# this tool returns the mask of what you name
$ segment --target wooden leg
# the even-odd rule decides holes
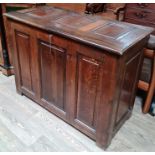
[[[148,90],[146,99],[143,109],[143,113],[148,113],[151,103],[154,93],[155,87],[155,50],[154,52],[153,63],[152,74],[151,81],[149,85],[149,89]]]

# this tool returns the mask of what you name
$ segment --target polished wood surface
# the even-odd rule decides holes
[[[127,48],[129,48],[129,44],[131,46],[143,38],[148,34],[148,30],[150,29],[150,32],[152,32],[152,28],[148,28],[141,26],[132,25],[127,23],[123,23],[115,21],[107,21],[102,19],[102,17],[96,16],[90,16],[80,15],[80,14],[65,10],[62,10],[58,8],[48,7],[46,6],[41,8],[21,11],[13,12],[9,14],[9,17],[16,20],[17,21],[27,23],[32,26],[39,28],[48,32],[52,32],[77,41],[82,42],[93,45],[93,46],[113,52],[119,55],[122,55]],[[135,38],[134,40],[132,39]],[[112,42],[113,44],[110,43]]]
[[[30,9],[6,14],[11,23],[11,31],[13,35],[14,51],[14,62],[17,92],[27,96],[81,131],[96,141],[100,147],[107,148],[110,143],[112,138],[125,121],[130,117],[133,106],[139,73],[142,60],[143,49],[153,29],[145,27],[113,21],[109,21],[103,20],[99,17],[92,17],[85,15],[80,15],[73,12],[51,7],[42,7],[40,8]]]

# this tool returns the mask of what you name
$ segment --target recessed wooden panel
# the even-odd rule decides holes
[[[64,11],[59,9],[54,8],[56,9],[47,8],[49,9],[43,9],[44,7],[41,9],[37,9],[33,11],[26,13],[31,16],[38,17],[38,18],[41,17],[46,18],[44,17],[49,17],[50,14],[53,18],[56,17],[57,17],[64,14]]]
[[[37,9],[33,11],[27,13],[35,16],[40,16],[38,17],[42,16],[46,16],[50,14],[52,14],[56,12],[60,12],[59,11],[61,12],[61,10],[53,10],[49,8],[48,9],[44,9],[40,8],[41,9]]]
[[[66,70],[66,53],[65,51],[47,43],[40,41],[39,44],[39,59],[40,65],[41,83],[41,91],[42,89],[41,98],[49,103],[54,105],[62,110],[65,110],[65,88]]]
[[[92,128],[95,128],[96,124],[96,104],[97,92],[99,77],[99,63],[96,61],[89,58],[85,56],[80,55],[78,56],[77,75],[77,104],[76,115],[76,119],[87,125]]]
[[[57,20],[57,21],[55,22],[60,23],[67,26],[77,28],[81,28],[79,27],[85,26],[94,22],[95,21],[95,17],[94,19],[90,19],[85,17],[80,18],[82,17],[78,14],[74,13],[72,13],[72,16],[68,15],[62,18]]]
[[[116,39],[120,36],[121,36],[127,33],[128,31],[129,33],[130,28],[129,27],[125,27],[117,24],[108,24],[110,25],[103,26],[95,30],[94,32],[99,35],[103,35],[107,37],[110,37]]]
[[[21,78],[21,84],[23,88],[31,92],[33,92],[32,76],[31,67],[31,53],[30,36],[21,32],[16,31],[15,34],[16,41],[17,53],[19,61],[20,74]]]
[[[130,105],[132,100],[134,84],[135,84],[135,80],[137,75],[137,69],[139,64],[136,62],[139,62],[140,54],[138,53],[137,55],[128,61],[126,63],[124,75],[122,88],[121,92],[119,105],[118,107],[117,120],[116,122],[120,121],[123,116],[125,116],[130,109]],[[133,69],[134,68],[136,69]]]

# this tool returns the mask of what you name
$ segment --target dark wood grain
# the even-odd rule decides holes
[[[66,52],[63,50],[56,47],[43,42],[40,42],[39,45],[39,56],[41,80],[41,91],[42,89],[41,97],[46,101],[53,104],[59,108],[63,110],[65,109],[65,90],[66,68]]]
[[[143,49],[148,39],[152,29],[144,27],[112,21],[105,21],[100,19],[100,17],[90,17],[51,7],[43,7],[27,10],[21,13],[17,12],[7,14],[11,25],[11,31],[13,35],[14,51],[14,57],[16,84],[18,93],[23,94],[35,101],[39,104],[64,120],[96,141],[100,147],[107,148],[115,134],[125,121],[131,116],[140,69],[140,65],[142,61]]]
[[[140,26],[138,27],[134,25],[132,25],[128,23],[122,23],[115,21],[106,21],[102,19],[100,18],[102,17],[94,17],[90,16],[82,15],[69,11],[58,9],[59,8],[50,7],[44,6],[46,7],[43,7],[31,10],[24,11],[24,13],[19,11],[17,12],[13,12],[5,15],[10,18],[14,19],[17,21],[23,22],[41,29],[46,30],[46,31],[65,36],[65,37],[73,39],[77,41],[83,42],[102,49],[108,50],[115,53],[119,55],[122,55],[125,50],[134,44],[134,43],[143,38],[148,34],[148,31],[152,32],[152,30],[153,29]],[[95,26],[91,28],[89,28],[93,23]],[[108,35],[104,32],[106,32],[109,31]],[[121,38],[120,38],[118,34],[121,34]],[[118,28],[118,31],[113,30]],[[125,42],[122,42],[123,38]],[[127,36],[128,40],[125,39]],[[134,40],[131,38],[135,38]],[[113,42],[113,44],[110,43]]]
[[[79,55],[77,65],[78,70],[77,71],[77,95],[77,106],[76,119],[83,122],[89,126],[94,128],[96,125],[95,113],[96,107],[96,97],[98,84],[99,74],[99,63],[96,61],[94,61],[89,58],[85,56]],[[85,74],[86,73],[88,74]]]
[[[21,75],[21,84],[23,88],[23,89],[27,89],[28,91],[33,92],[32,78],[31,65],[32,62],[30,42],[31,42],[30,38],[31,37],[27,35],[20,32],[17,32],[16,30],[16,36],[17,52],[18,56],[19,64]],[[23,69],[24,67],[24,71]]]
[[[125,7],[124,21],[131,23],[137,24],[140,25],[147,26],[155,28],[155,4],[153,3],[128,3],[130,4],[126,4]],[[152,33],[155,34],[155,31]]]

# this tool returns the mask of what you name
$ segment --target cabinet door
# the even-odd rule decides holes
[[[47,39],[40,36],[38,39],[38,55],[39,65],[40,79],[40,83],[41,93],[40,95],[41,101],[49,110],[53,112],[57,115],[63,118],[65,118],[66,114],[66,68],[67,54],[67,50],[57,45],[56,44],[56,43],[49,40],[48,36]]]
[[[94,139],[95,139],[96,127],[98,109],[99,99],[100,101],[100,96],[101,90],[100,92],[102,77],[102,62],[98,59],[94,58],[94,56],[90,53],[85,52],[81,53],[77,53],[77,57],[76,76],[76,87],[75,85],[76,92],[75,90],[76,97],[74,109],[74,122],[73,124],[78,128]]]
[[[14,60],[16,79],[17,90],[19,93],[23,93],[32,98],[33,99],[35,99],[37,96],[38,89],[37,84],[38,79],[37,68],[37,59],[35,41],[35,31],[31,30],[31,29],[26,27],[22,25],[17,25],[19,24],[12,23],[13,36],[14,42]]]

